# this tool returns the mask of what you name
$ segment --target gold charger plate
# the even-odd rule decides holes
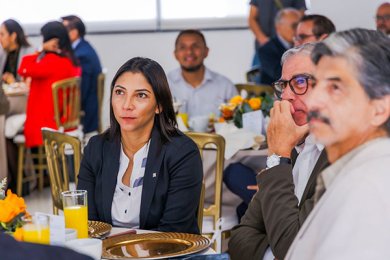
[[[88,224],[88,233],[89,237],[96,238],[100,238],[105,235],[109,233],[111,231],[112,227],[110,224],[104,222],[96,221],[90,221],[89,219]]]
[[[155,233],[133,234],[129,234],[121,236],[109,238],[103,241],[103,252],[102,257],[109,259],[161,259],[169,257],[183,256],[201,251],[209,247],[210,243],[209,239],[200,235],[181,233],[174,233],[169,232],[165,233]]]

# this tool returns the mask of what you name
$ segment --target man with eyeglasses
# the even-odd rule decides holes
[[[229,244],[229,252],[232,259],[284,259],[288,249],[297,234],[299,229],[313,207],[316,177],[328,164],[323,146],[315,144],[312,136],[308,135],[307,112],[306,102],[308,94],[312,91],[315,66],[309,58],[315,44],[306,44],[289,50],[282,56],[282,77],[273,84],[276,94],[282,101],[275,101],[271,114],[271,119],[267,131],[267,139],[269,155],[267,159],[267,169],[260,172],[257,176],[258,189],[239,225],[234,228]],[[255,175],[243,166],[238,175]]]
[[[297,26],[294,39],[294,46],[298,46],[307,43],[316,42],[321,41],[327,37],[332,33],[336,31],[335,26],[331,20],[326,17],[322,15],[312,14],[314,15],[307,15],[303,16]]]
[[[382,32],[386,34],[388,36],[390,36],[390,2],[385,2],[378,7],[376,17],[376,22],[377,30]]]

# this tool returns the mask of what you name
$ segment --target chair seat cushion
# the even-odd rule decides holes
[[[23,126],[25,122],[26,118],[26,114],[16,114],[7,118],[5,122],[5,130],[4,128],[6,138],[14,138],[17,134],[19,132],[23,129]]]

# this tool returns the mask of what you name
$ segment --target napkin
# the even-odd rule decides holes
[[[260,136],[252,132],[241,128],[237,128],[234,124],[230,123],[216,123],[214,126],[217,134],[222,135],[225,139],[225,160],[227,160],[234,156],[239,150],[254,148],[259,149],[259,142],[258,144],[259,139],[264,140],[264,136]]]

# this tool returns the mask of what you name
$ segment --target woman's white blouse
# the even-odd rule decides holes
[[[131,228],[139,228],[139,218],[144,175],[150,141],[134,154],[133,160],[133,167],[130,179],[130,187],[123,184],[122,182],[122,178],[129,164],[129,159],[124,152],[121,145],[120,163],[119,170],[117,177],[117,182],[113,199],[112,208],[111,207],[112,221],[113,225]]]

